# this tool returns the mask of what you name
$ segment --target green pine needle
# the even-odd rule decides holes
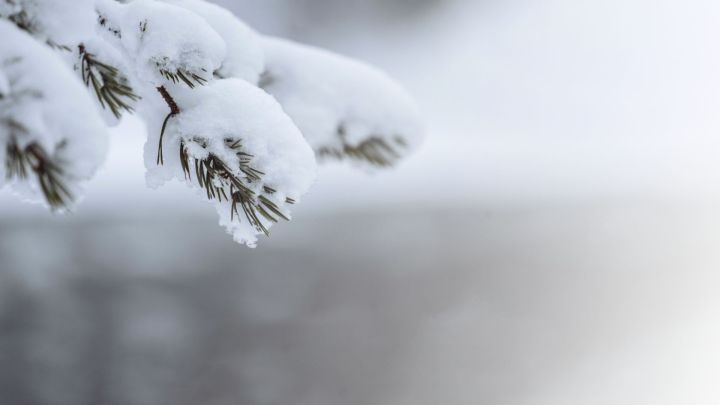
[[[204,148],[207,146],[205,142],[199,139],[180,141],[180,161],[185,176],[188,180],[192,180],[193,174],[198,185],[205,190],[209,200],[227,201],[231,202],[231,218],[239,217],[241,208],[245,217],[257,231],[269,236],[269,231],[260,218],[264,218],[268,221],[276,223],[281,219],[289,221],[289,217],[267,196],[274,194],[276,190],[268,186],[262,186],[263,193],[258,195],[248,186],[253,183],[262,182],[264,173],[250,166],[253,156],[243,152],[240,141],[228,139],[225,142],[226,147],[234,151],[240,162],[240,171],[245,177],[237,177],[223,160],[210,152],[207,157],[201,159],[190,157],[186,142],[193,142]],[[286,202],[290,204],[296,203],[293,199],[287,198]]]
[[[6,178],[11,179],[26,180],[29,173],[34,174],[45,198],[50,207],[55,210],[68,207],[75,199],[63,181],[63,169],[50,158],[42,146],[34,142],[29,144],[23,148],[19,146],[15,137],[11,137],[6,146]]]
[[[190,88],[193,88],[197,85],[204,85],[208,81],[198,74],[183,69],[179,69],[172,71],[165,69],[159,69],[159,73],[168,80],[176,84],[181,82],[185,84]]]
[[[116,118],[120,118],[122,114],[122,110],[132,113],[134,109],[130,106],[140,98],[133,90],[130,86],[126,77],[116,68],[98,60],[94,54],[88,52],[83,45],[80,45],[81,71],[82,77],[86,86],[92,86],[103,108],[109,108]]]
[[[372,137],[355,146],[351,146],[347,144],[343,145],[342,149],[338,149],[326,147],[319,149],[318,153],[320,157],[329,157],[341,160],[346,159],[365,162],[377,167],[385,168],[394,166],[401,157],[397,150],[391,146],[386,140],[378,137]]]

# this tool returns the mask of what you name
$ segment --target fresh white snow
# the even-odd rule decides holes
[[[215,72],[218,76],[226,78],[233,77],[243,79],[256,85],[265,69],[264,54],[259,34],[226,9],[211,3],[201,0],[162,0],[168,3],[190,10],[203,18],[223,39],[227,49],[227,53],[221,67]]]
[[[419,112],[415,103],[406,91],[384,73],[366,64],[316,48],[276,38],[265,37],[263,41],[266,58],[267,68],[262,87],[277,98],[299,127],[314,150],[342,151],[345,146],[355,147],[372,138],[382,139],[400,155],[413,151],[423,139],[423,130]]]
[[[0,145],[0,161],[5,162],[6,144],[14,139],[21,150],[32,144],[40,145],[47,155],[57,162],[62,162],[62,177],[71,194],[79,191],[80,183],[92,177],[104,160],[107,152],[108,139],[107,128],[97,114],[89,94],[77,76],[57,58],[49,47],[37,42],[29,35],[18,30],[10,23],[0,19],[0,63],[3,73],[0,77],[0,124]],[[23,198],[35,201],[41,201],[39,190],[40,186],[31,175],[28,182],[12,182],[14,188]],[[6,176],[4,163],[0,168],[0,185]]]
[[[111,0],[85,0],[78,2],[39,0],[24,0],[0,7],[0,16],[15,22],[18,28],[4,21],[7,37],[21,35],[24,41],[3,41],[7,58],[27,52],[19,43],[30,42],[28,49],[41,49],[49,63],[38,61],[23,79],[32,81],[41,93],[54,73],[37,82],[37,69],[60,71],[60,80],[81,96],[58,101],[48,97],[39,102],[6,102],[11,107],[0,111],[7,117],[22,116],[31,136],[25,142],[39,141],[60,158],[73,160],[67,174],[82,179],[89,178],[103,161],[106,125],[116,125],[120,114],[136,111],[145,123],[147,137],[144,153],[147,185],[155,189],[173,179],[189,184],[216,206],[222,224],[237,241],[254,247],[258,234],[267,233],[273,223],[291,217],[290,209],[308,191],[316,177],[316,157],[327,153],[387,167],[415,149],[424,135],[419,113],[412,98],[383,72],[361,63],[323,51],[260,35],[227,10],[201,0],[138,0],[122,2]],[[64,128],[40,117],[46,108],[70,125],[84,125],[70,136]],[[3,76],[14,72],[12,67],[0,66],[0,91],[6,86]],[[132,88],[132,95],[116,95],[121,84]],[[108,99],[123,107],[108,111]],[[79,77],[88,83],[84,90]]]

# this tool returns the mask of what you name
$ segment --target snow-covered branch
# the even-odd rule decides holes
[[[6,21],[0,20],[0,81],[0,145],[0,159],[6,163],[0,167],[0,183],[7,181],[25,198],[36,200],[43,195],[51,209],[70,209],[79,192],[81,182],[90,178],[105,159],[108,139],[107,129],[96,111],[89,93],[71,69],[60,60],[51,48],[42,44]]]
[[[0,133],[0,160],[6,162],[0,169],[0,185],[6,181],[21,195],[32,198],[42,195],[50,208],[71,209],[83,180],[89,179],[103,162],[107,145],[107,125],[114,125],[123,114],[136,113],[147,123],[148,137],[145,149],[146,180],[152,188],[174,179],[194,187],[216,207],[222,224],[238,242],[254,246],[259,234],[268,234],[273,223],[290,219],[290,208],[307,192],[315,179],[316,158],[348,159],[376,167],[390,166],[416,148],[423,134],[415,104],[402,88],[380,71],[358,62],[314,48],[260,35],[222,7],[200,0],[139,0],[123,2],[112,0],[0,0]]]

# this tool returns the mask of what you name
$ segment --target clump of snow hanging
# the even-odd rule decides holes
[[[251,165],[264,173],[264,183],[282,191],[289,197],[297,199],[306,191],[314,181],[315,171],[315,163],[312,151],[304,140],[302,134],[275,99],[260,89],[240,79],[222,79],[194,90],[192,96],[185,104],[182,113],[172,120],[171,129],[180,136],[189,139],[196,136],[219,141],[228,138],[241,140],[245,152],[253,156]]]
[[[146,161],[149,172],[174,173],[176,178],[182,179],[184,175],[180,165],[179,153],[181,140],[186,144],[192,157],[202,159],[207,157],[210,153],[222,159],[238,178],[246,178],[245,174],[241,171],[237,151],[228,147],[228,143],[236,143],[249,158],[251,167],[261,173],[259,181],[248,181],[244,183],[257,195],[261,195],[266,186],[275,191],[264,196],[286,212],[288,198],[297,202],[308,190],[316,177],[316,165],[313,152],[304,140],[302,134],[275,99],[260,89],[240,79],[221,79],[189,91],[174,93],[175,98],[182,107],[182,112],[169,120],[163,141],[165,160],[162,166],[157,165],[156,158],[159,133],[149,133]],[[220,216],[220,222],[234,237],[237,242],[254,246],[259,232],[243,214],[231,216],[231,202],[214,200],[214,204]],[[269,229],[272,223],[260,217],[265,227]],[[195,182],[195,173],[191,171],[191,183]]]
[[[80,182],[90,178],[105,159],[108,143],[107,129],[98,115],[88,92],[79,79],[56,55],[50,48],[39,43],[30,36],[6,21],[0,20],[0,107],[0,143],[3,155],[0,160],[5,161],[5,147],[11,139],[22,149],[34,143],[42,147],[49,157],[56,162],[62,162],[62,180],[71,192],[76,192]],[[39,185],[29,173],[30,189],[22,191],[24,196],[35,200],[39,195]],[[5,164],[0,170],[0,179],[6,179]],[[18,190],[22,187],[19,182],[14,188]]]
[[[264,55],[259,35],[252,29],[227,10],[214,4],[201,0],[162,0],[168,3],[185,8],[201,16],[223,39],[227,48],[227,55],[220,68],[215,72],[219,77],[226,78],[234,77],[243,79],[253,84],[257,84],[261,74],[264,70]]]
[[[145,149],[146,178],[149,186],[156,187],[171,179],[186,180],[210,198],[207,183],[212,183],[213,202],[220,216],[220,221],[238,242],[254,246],[258,234],[265,233],[277,219],[290,218],[289,205],[298,201],[314,182],[316,166],[313,152],[296,126],[273,97],[256,86],[264,66],[263,53],[258,35],[228,12],[216,6],[198,0],[183,0],[165,1],[139,0],[123,4],[108,0],[98,0],[101,23],[106,41],[117,45],[132,63],[134,83],[143,99],[136,105],[148,125],[148,138]],[[202,161],[222,166],[223,175],[214,175],[212,180],[198,179],[195,163],[203,167]],[[228,180],[229,175],[242,182],[243,197],[232,195],[238,190],[237,185]]]
[[[309,143],[317,151],[328,151],[341,153],[346,147],[357,148],[370,139],[381,139],[399,155],[403,155],[413,150],[423,138],[424,134],[420,115],[414,101],[406,91],[384,73],[363,63],[319,49],[275,38],[263,38],[267,70],[261,83],[262,87],[276,98],[298,126]]]
[[[18,162],[6,156],[17,156],[35,144],[47,151],[47,159],[56,162],[69,189],[74,191],[78,182],[91,176],[103,160],[107,141],[99,110],[110,125],[124,113],[138,111],[147,125],[148,137],[145,147],[146,181],[154,188],[171,179],[186,181],[209,198],[219,212],[220,222],[237,241],[254,247],[258,234],[267,233],[273,223],[290,218],[290,208],[308,191],[316,176],[316,156],[346,158],[379,166],[389,166],[414,149],[422,138],[423,131],[415,104],[408,94],[385,74],[365,64],[310,47],[261,36],[222,7],[200,0],[0,0],[0,17],[13,23],[0,21],[0,143],[16,149],[0,148],[0,162]],[[0,165],[0,183],[5,179],[5,172],[10,166]],[[31,193],[37,194],[38,182],[31,177]]]
[[[156,85],[162,85],[169,80],[162,72],[174,75],[180,73],[193,82],[200,84],[192,77],[198,77],[204,81],[211,80],[214,71],[220,67],[226,55],[225,43],[218,33],[210,27],[202,17],[183,8],[152,0],[137,0],[124,5],[111,0],[104,0],[98,3],[98,9],[109,31],[109,39],[115,36],[128,56],[134,61],[135,73],[140,80]]]

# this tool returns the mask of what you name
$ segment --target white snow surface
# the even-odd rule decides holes
[[[105,159],[108,143],[107,129],[98,115],[89,94],[79,79],[48,46],[42,44],[4,20],[0,20],[0,70],[0,121],[12,121],[26,130],[11,133],[8,125],[0,125],[0,144],[5,144],[13,135],[21,148],[35,142],[57,161],[63,162],[63,178],[70,190],[76,192],[81,181],[87,180],[94,174]],[[31,174],[29,188],[23,183],[15,184],[14,189],[30,200],[39,200],[39,189]],[[0,165],[0,181],[5,180],[4,165]],[[0,160],[4,161],[5,148],[1,148]]]
[[[159,142],[161,123],[157,122],[149,130],[145,159],[149,183],[156,186],[171,178],[185,180],[178,153],[181,138],[188,144],[196,137],[208,143],[206,148],[191,148],[190,153],[197,158],[205,158],[209,152],[219,157],[231,167],[235,167],[237,177],[244,177],[239,169],[238,157],[225,144],[225,139],[239,140],[245,153],[252,155],[251,166],[263,173],[262,182],[248,183],[248,187],[259,194],[265,185],[277,190],[271,197],[278,206],[283,207],[286,197],[298,201],[309,189],[315,180],[316,166],[313,152],[294,123],[284,112],[275,99],[260,89],[240,79],[221,79],[191,90],[184,90],[178,87],[173,95],[183,112],[169,119],[163,141],[164,165],[157,165],[157,146]],[[212,201],[220,216],[220,221],[237,242],[254,246],[259,232],[241,215],[231,219],[229,202]],[[204,191],[198,192],[206,199]],[[273,224],[265,223],[267,229]]]
[[[256,85],[265,68],[264,57],[260,36],[251,28],[229,11],[217,5],[201,0],[162,0],[168,3],[187,9],[199,15],[223,38],[227,50],[227,54],[216,74],[221,77],[227,78],[231,77],[243,79]]]
[[[183,8],[152,0],[137,0],[127,4],[123,4],[109,0],[99,2],[99,10],[109,21],[115,29],[119,29],[121,33],[119,42],[129,58],[134,61],[136,75],[141,80],[157,86],[165,84],[169,81],[159,73],[160,68],[173,73],[179,70],[197,75],[206,80],[210,80],[214,71],[219,68],[226,55],[225,43],[218,33],[209,26],[202,17]]]
[[[402,155],[415,149],[424,135],[419,112],[410,96],[383,72],[359,62],[311,47],[262,36],[225,9],[201,0],[58,0],[20,0],[15,4],[1,3],[0,17],[21,16],[28,19],[34,39],[12,24],[3,21],[2,49],[6,62],[16,52],[29,57],[9,66],[0,66],[0,93],[16,92],[13,73],[23,72],[20,83],[43,95],[42,100],[27,96],[20,102],[13,99],[0,112],[6,117],[20,117],[31,135],[22,140],[25,145],[37,141],[53,155],[69,161],[66,174],[74,180],[90,178],[105,157],[107,125],[116,124],[115,116],[102,108],[93,89],[81,82],[80,44],[101,62],[117,68],[142,100],[131,104],[146,125],[147,137],[144,155],[147,185],[154,189],[170,180],[187,181],[206,196],[197,183],[187,179],[180,163],[180,140],[184,141],[192,158],[202,159],[211,153],[243,178],[237,150],[231,150],[226,140],[240,140],[243,152],[252,156],[250,166],[262,173],[262,180],[248,181],[248,188],[272,201],[285,216],[290,217],[288,202],[299,201],[316,180],[316,151],[326,149],[342,152],[344,147],[357,147],[369,140],[381,140]],[[222,224],[238,242],[254,246],[259,231],[242,215],[231,216],[231,203],[214,201]],[[170,116],[161,142],[163,123],[175,108],[180,111]],[[162,144],[163,162],[158,162],[158,147]],[[265,229],[272,226],[259,217]],[[172,75],[184,75],[188,80],[180,80]]]
[[[253,155],[252,165],[266,174],[263,176],[265,184],[279,189],[289,197],[297,199],[308,189],[314,180],[315,172],[315,162],[312,151],[293,122],[284,112],[276,100],[260,89],[240,79],[222,79],[193,91],[192,104],[186,104],[184,111],[171,122],[169,131],[175,131],[181,136],[187,138],[198,136],[221,142],[227,137],[241,140],[244,152]],[[235,157],[225,157],[227,161]]]
[[[36,36],[55,45],[71,47],[89,38],[94,35],[97,18],[94,9],[94,0],[14,0],[0,5],[0,18],[4,18],[22,11],[32,33]]]
[[[407,92],[386,74],[366,64],[316,48],[276,38],[266,37],[263,42],[266,57],[267,71],[262,84],[263,88],[277,98],[301,130],[307,140],[316,151],[323,148],[342,150],[344,145],[355,147],[372,137],[382,138],[402,154],[412,151],[418,146],[424,137],[422,122],[417,106]]]

